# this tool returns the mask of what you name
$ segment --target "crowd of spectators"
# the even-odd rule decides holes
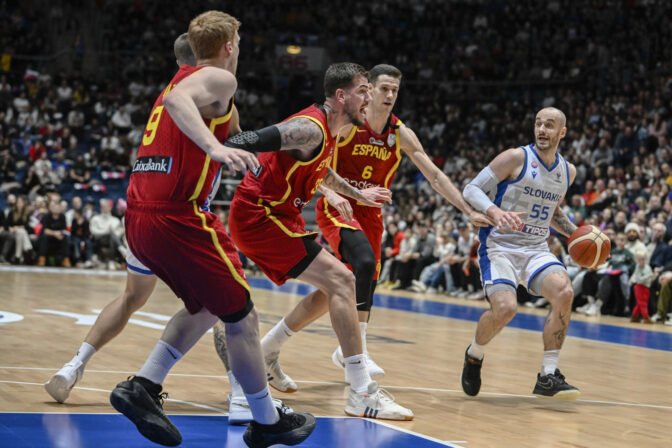
[[[661,1],[548,1],[541,6],[533,1],[446,2],[434,0],[411,2],[345,0],[336,11],[289,0],[263,0],[253,8],[234,3],[226,10],[243,21],[236,101],[244,130],[279,121],[287,95],[315,97],[318,74],[301,78],[274,67],[276,44],[324,47],[331,60],[353,60],[367,66],[384,61],[401,67],[404,75],[396,112],[419,136],[431,158],[461,189],[497,152],[531,142],[534,116],[539,107],[554,106],[566,112],[568,133],[560,146],[561,153],[577,167],[577,177],[562,206],[575,223],[597,225],[612,238],[615,256],[598,273],[581,270],[565,255],[564,238],[551,237],[548,244],[567,265],[574,279],[578,308],[590,315],[600,312],[623,315],[634,306],[636,284],[650,288],[649,311],[653,320],[665,320],[672,294],[666,272],[672,271],[672,201],[669,194],[672,183],[672,81],[670,67],[672,3]],[[98,39],[105,42],[103,56],[110,61],[94,73],[82,73],[83,61],[97,49],[80,45],[71,69],[53,70],[48,59],[14,58],[0,75],[0,196],[3,262],[116,267],[123,259],[123,204],[113,207],[124,195],[130,166],[138,147],[152,103],[176,69],[171,44],[196,13],[219,6],[207,0],[175,4],[167,15],[163,2],[121,0],[92,6],[101,19]],[[467,298],[482,298],[476,254],[477,234],[444,199],[436,195],[412,163],[403,160],[393,186],[395,203],[384,211],[387,231],[381,283],[421,291],[444,291]],[[51,17],[39,14],[40,1],[19,6],[1,4],[0,15],[8,25],[0,34],[8,55],[30,56],[54,52],[49,35]],[[635,237],[625,226],[636,227],[637,238],[646,251],[650,281],[637,269],[642,247],[628,247]],[[229,199],[234,188],[221,188],[222,199]],[[77,22],[76,9],[64,14]],[[533,306],[545,305],[521,294]],[[79,42],[97,42],[82,34]],[[541,23],[555,23],[560,26],[537,26]],[[305,80],[306,86],[297,85],[295,79]]]

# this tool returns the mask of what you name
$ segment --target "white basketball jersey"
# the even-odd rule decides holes
[[[544,245],[549,234],[550,223],[557,206],[566,193],[569,187],[569,171],[567,161],[556,152],[556,158],[553,166],[547,166],[538,155],[533,144],[522,147],[525,152],[525,162],[519,176],[513,180],[500,182],[495,191],[488,192],[490,199],[504,211],[525,212],[520,218],[524,224],[514,231],[504,232],[500,229],[491,227],[481,229],[480,236],[481,244],[485,243],[487,248],[494,245],[514,248],[523,247],[532,247]]]

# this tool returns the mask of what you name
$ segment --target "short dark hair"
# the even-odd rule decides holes
[[[368,78],[369,82],[375,84],[379,76],[383,75],[387,75],[401,80],[402,76],[402,72],[394,66],[387,64],[378,64],[372,68],[369,72],[369,76]]]
[[[175,40],[174,45],[174,52],[178,65],[182,65],[185,64],[193,66],[197,65],[196,64],[196,60],[188,39],[188,33],[183,33]]]
[[[368,76],[366,69],[360,65],[355,63],[345,62],[343,63],[336,63],[329,66],[326,71],[324,79],[324,85],[325,97],[330,97],[334,95],[337,89],[343,89],[351,86],[355,77],[359,75],[366,77]]]

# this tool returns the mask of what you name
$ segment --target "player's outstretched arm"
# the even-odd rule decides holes
[[[578,227],[571,221],[558,204],[551,220],[551,226],[557,231],[567,237],[569,237]],[[576,174],[576,167],[572,164],[568,164],[569,172],[570,176],[569,177],[570,186],[572,184],[575,178]]]
[[[204,123],[200,110],[215,103],[228,104],[236,89],[237,82],[234,76],[226,70],[213,67],[205,67],[185,78],[163,97],[162,103],[179,129],[193,141],[213,159],[227,164],[232,171],[237,169],[243,171],[248,167],[253,170],[257,169],[258,163],[254,155],[237,149],[225,148],[216,138]]]
[[[391,202],[391,191],[382,187],[373,187],[362,190],[357,189],[351,185],[344,179],[336,173],[333,169],[329,168],[326,176],[323,181],[323,185],[338,193],[352,198],[364,205],[372,207],[381,208],[384,202]]]
[[[402,124],[400,128],[400,132],[401,148],[411,159],[421,172],[430,182],[433,189],[440,194],[448,201],[464,213],[469,219],[473,225],[480,227],[486,226],[494,224],[487,216],[473,209],[447,176],[433,163],[424,150],[419,140],[414,132],[409,128]]]
[[[496,188],[498,183],[502,181],[513,179],[521,172],[525,159],[524,149],[520,148],[511,148],[500,154],[467,185],[464,190],[464,198],[477,210],[487,215],[495,224],[503,230],[519,228],[522,224],[520,217],[524,212],[505,212],[491,201],[488,194]]]

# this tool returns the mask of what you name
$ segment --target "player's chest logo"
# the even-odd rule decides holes
[[[393,147],[395,146],[396,142],[396,135],[392,133],[390,135],[389,133],[387,140],[388,146]]]

